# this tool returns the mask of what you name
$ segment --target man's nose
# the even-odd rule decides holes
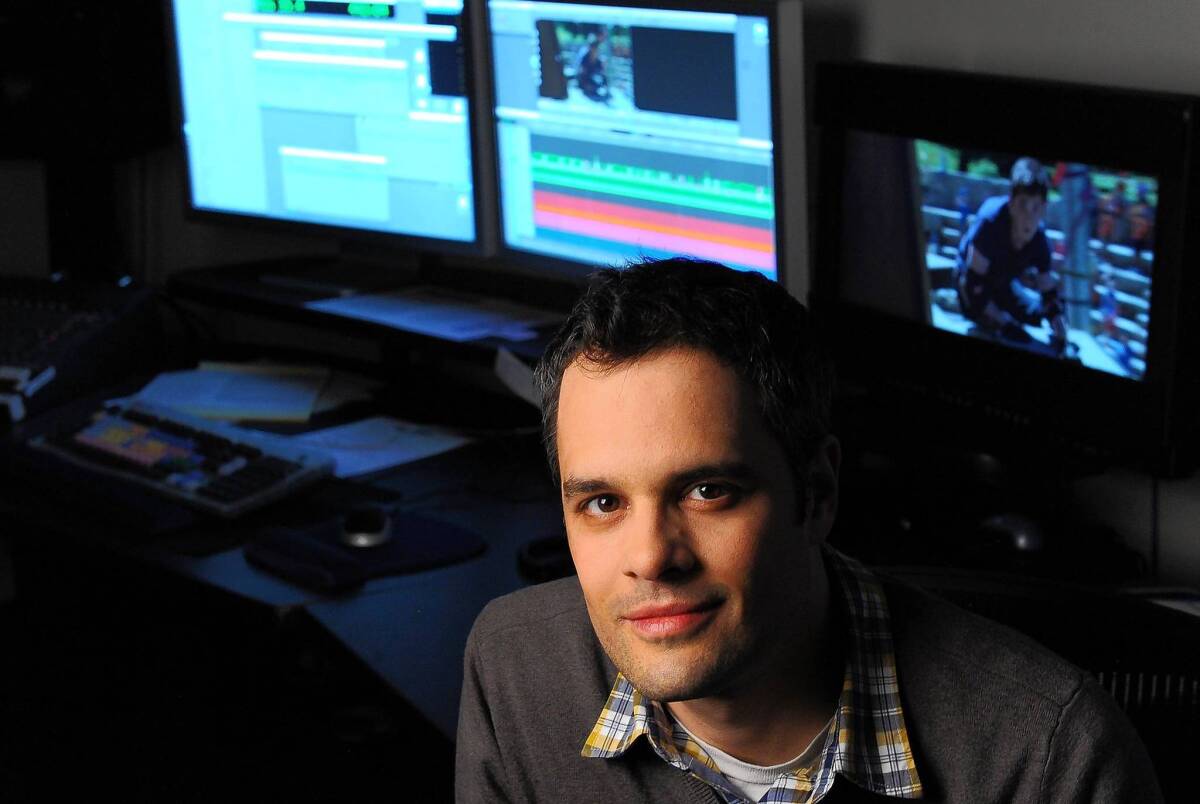
[[[625,541],[622,547],[624,554],[624,574],[628,577],[642,580],[667,581],[685,576],[695,569],[697,562],[686,520],[677,512],[671,511],[665,506],[654,505],[635,510],[628,524]]]

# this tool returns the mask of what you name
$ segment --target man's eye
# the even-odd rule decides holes
[[[723,485],[712,483],[703,483],[692,488],[687,495],[689,498],[697,500],[710,501],[721,499],[728,496],[732,493],[732,489]]]
[[[618,497],[614,495],[599,495],[588,500],[585,504],[584,508],[587,513],[595,515],[604,515],[613,513],[619,510],[620,506],[620,501]]]

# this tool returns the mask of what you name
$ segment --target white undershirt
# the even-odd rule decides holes
[[[718,749],[699,738],[678,721],[675,722],[710,755],[733,788],[753,802],[757,802],[769,790],[780,775],[802,768],[815,769],[819,762],[826,738],[833,721],[832,716],[830,721],[821,729],[806,748],[796,757],[781,764],[770,766],[760,766],[744,762]]]

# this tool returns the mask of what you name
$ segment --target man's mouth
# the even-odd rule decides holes
[[[648,605],[637,608],[622,617],[640,636],[650,639],[658,639],[681,636],[696,631],[712,619],[723,601],[718,599],[699,601]]]

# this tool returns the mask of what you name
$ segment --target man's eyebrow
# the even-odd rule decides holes
[[[676,473],[670,477],[669,484],[675,487],[685,486],[703,480],[713,478],[724,478],[745,482],[755,482],[761,480],[760,474],[752,468],[750,464],[740,461],[732,461],[698,465]],[[570,499],[577,496],[611,490],[615,484],[611,481],[600,478],[581,478],[569,476],[562,481],[562,495],[564,499]]]
[[[612,488],[612,483],[602,479],[588,479],[569,476],[562,481],[562,497],[566,499],[585,494],[591,494]]]
[[[672,483],[676,486],[685,486],[703,480],[713,478],[724,478],[737,481],[748,482],[753,482],[761,480],[760,474],[748,463],[741,461],[730,461],[697,466],[678,473],[672,477]]]

